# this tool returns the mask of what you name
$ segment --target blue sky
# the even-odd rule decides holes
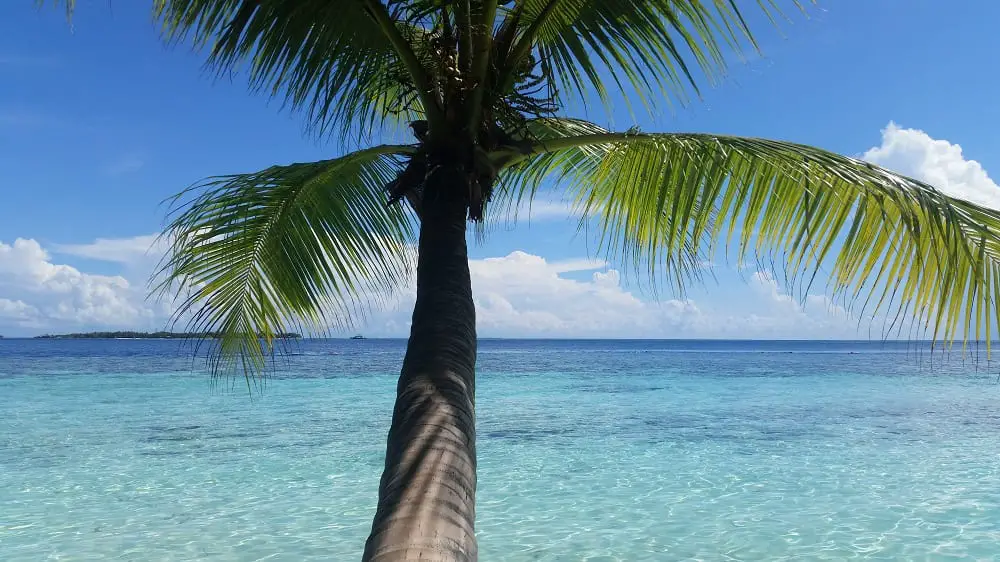
[[[162,326],[168,310],[141,297],[153,257],[144,251],[163,225],[165,197],[211,174],[252,171],[275,164],[318,159],[340,154],[338,145],[305,135],[302,116],[282,109],[280,102],[249,92],[242,77],[217,78],[202,67],[203,57],[184,46],[164,47],[150,18],[148,1],[81,0],[71,27],[60,10],[35,8],[31,0],[9,0],[0,7],[0,243],[0,333],[8,336],[83,329]],[[793,140],[869,159],[988,203],[997,189],[987,172],[1000,169],[994,52],[1000,52],[1000,39],[992,29],[1000,8],[985,2],[944,3],[928,0],[841,0],[824,2],[806,19],[795,12],[779,33],[762,21],[753,22],[765,56],[732,67],[730,76],[685,109],[637,122],[646,131],[705,131]],[[472,249],[482,335],[709,337],[868,337],[867,325],[828,309],[819,293],[800,303],[762,273],[725,263],[714,266],[715,281],[684,296],[663,294],[657,303],[621,278],[615,265],[599,263],[583,237],[574,236],[574,222],[550,211],[510,231],[500,231]],[[374,314],[364,329],[371,334],[405,335],[407,296],[402,295],[396,308]],[[591,112],[590,118],[622,130],[633,123],[620,107],[612,116]]]

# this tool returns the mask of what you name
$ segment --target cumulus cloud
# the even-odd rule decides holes
[[[53,263],[50,255],[37,241],[29,239],[17,239],[10,244],[0,242],[0,328],[65,329],[84,327],[117,327],[126,328],[145,325],[156,316],[157,312],[144,304],[144,295],[121,275],[101,275],[85,273],[69,265]]]
[[[502,336],[525,334],[537,336],[593,336],[641,337],[645,334],[660,332],[664,323],[681,321],[677,314],[683,307],[671,302],[665,303],[666,307],[651,304],[642,300],[622,287],[619,272],[613,269],[593,272],[590,279],[578,280],[561,277],[561,273],[603,268],[605,264],[588,260],[549,262],[542,257],[515,250],[507,256],[472,261],[469,266],[477,302],[477,318],[480,331]]]
[[[863,156],[865,160],[923,181],[936,187],[946,194],[988,207],[1000,209],[1000,187],[992,180],[979,162],[965,158],[961,146],[945,140],[934,139],[922,130],[898,127],[893,121],[882,132],[882,144],[867,150]]]
[[[584,258],[580,259],[572,259],[555,261],[550,264],[553,269],[558,273],[563,273],[587,271],[606,268],[609,265],[607,261],[599,259]]]
[[[757,307],[745,313],[716,312],[689,298],[651,301],[623,285],[621,274],[604,261],[586,258],[554,260],[516,250],[505,256],[471,260],[470,265],[480,335],[498,337],[849,337],[845,313],[821,295],[811,295],[802,303],[783,293],[776,282],[761,271],[751,276],[750,293]],[[10,244],[0,243],[0,332],[30,333],[92,329],[159,329],[165,325],[172,311],[167,305],[145,300],[146,279],[165,248],[156,244],[157,236],[149,235],[120,239],[99,239],[87,244],[54,246],[57,253],[118,264],[124,275],[97,275],[54,261],[51,254],[35,240],[19,239]],[[415,293],[412,285],[388,300],[393,304],[370,315],[364,329],[372,335],[406,336]]]
[[[28,325],[36,321],[39,314],[38,310],[34,307],[20,300],[13,300],[4,298],[0,298],[0,321],[5,320]]]
[[[736,294],[708,296],[704,305],[691,298],[652,301],[623,286],[620,272],[602,261],[586,260],[549,261],[539,256],[516,250],[506,256],[470,261],[470,270],[476,303],[478,329],[482,336],[492,337],[743,338],[808,338],[857,337],[857,326],[842,308],[834,304],[824,295],[809,295],[801,301],[785,293],[766,272],[757,272],[750,277],[748,286],[737,287]],[[396,300],[392,309],[373,316],[366,329],[381,335],[396,335],[407,326],[414,296],[412,290]],[[730,301],[736,298],[744,302],[738,313],[726,306],[711,306],[719,301]],[[563,273],[595,270],[587,277],[570,279]]]
[[[737,327],[748,331],[752,331],[762,337],[806,339],[813,338],[848,338],[857,336],[857,323],[853,321],[848,311],[824,294],[807,294],[804,299],[796,298],[784,291],[776,279],[768,271],[758,270],[753,273],[749,280],[750,287],[760,300],[762,312],[755,312],[736,321]]]

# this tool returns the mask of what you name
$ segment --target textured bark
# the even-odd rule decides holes
[[[465,175],[455,168],[440,167],[428,178],[423,195],[417,275],[417,296],[407,350],[397,388],[397,396],[387,446],[385,467],[379,490],[379,502],[363,560],[380,562],[410,560],[448,562],[477,560],[478,553],[474,531],[476,475],[474,401],[476,341],[475,316],[467,254],[466,229],[467,191]]]

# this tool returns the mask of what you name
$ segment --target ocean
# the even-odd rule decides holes
[[[483,561],[848,560],[991,560],[1000,554],[1000,388],[997,364],[932,353],[920,344],[866,342],[554,341],[483,340],[480,345],[477,394],[479,473],[477,532]],[[0,561],[81,560],[359,560],[374,510],[396,379],[406,342],[393,340],[294,342],[259,392],[251,397],[242,378],[213,384],[201,361],[177,340],[13,340],[0,340]]]

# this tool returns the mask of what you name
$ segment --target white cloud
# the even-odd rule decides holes
[[[645,302],[621,287],[619,272],[613,269],[594,272],[589,280],[577,280],[561,277],[559,273],[604,268],[604,263],[590,260],[576,260],[550,263],[541,257],[516,250],[507,256],[470,261],[470,268],[474,292],[477,302],[477,319],[480,331],[486,334],[515,337],[520,334],[536,336],[598,336],[637,337],[661,330],[663,322],[678,320],[668,316],[679,308],[665,308]]]
[[[53,263],[49,254],[36,240],[17,239],[11,244],[0,243],[0,328],[65,329],[83,327],[120,327],[124,328],[148,325],[158,312],[143,302],[144,295],[122,276],[84,273],[69,265]]]
[[[761,272],[755,273],[736,299],[751,306],[737,312],[728,307],[711,306],[719,301],[711,292],[704,303],[687,298],[652,302],[622,285],[622,275],[603,261],[584,258],[550,261],[520,250],[504,256],[469,261],[480,335],[488,337],[623,337],[646,338],[669,337],[797,338],[802,337],[854,337],[856,332],[843,310],[832,306],[824,295],[809,295],[802,304],[783,292],[772,278]],[[115,263],[133,274],[111,276],[86,273],[68,265],[57,264],[36,241],[19,239],[10,245],[0,244],[0,332],[72,331],[82,329],[157,329],[164,326],[172,310],[162,304],[145,302],[145,281],[157,256],[147,250],[154,236],[140,236],[126,239],[101,239],[88,244],[58,246],[63,253]],[[416,290],[412,285],[390,299],[391,307],[372,313],[362,331],[373,336],[406,336]],[[732,293],[722,300],[734,302]]]
[[[593,337],[642,338],[806,338],[857,337],[857,329],[844,310],[834,305],[823,295],[808,295],[802,303],[782,291],[776,282],[762,271],[753,275],[748,286],[736,287],[743,306],[738,314],[727,307],[714,307],[710,304],[718,299],[708,296],[705,306],[689,298],[650,301],[622,286],[621,274],[604,262],[584,259],[549,262],[542,257],[518,251],[505,256],[470,261],[470,267],[480,335],[488,337]],[[389,311],[373,316],[366,329],[374,335],[404,335],[415,295],[412,290],[398,297]],[[599,269],[584,279],[567,279],[561,274]],[[734,298],[732,289],[725,300]]]
[[[807,294],[804,299],[797,299],[784,291],[774,277],[766,271],[758,270],[750,278],[749,283],[753,292],[759,297],[762,311],[753,313],[736,322],[743,330],[755,332],[758,337],[793,338],[798,339],[821,338],[849,338],[857,336],[857,324],[843,307],[833,302],[826,294]]]
[[[13,300],[4,298],[0,298],[0,320],[5,320],[19,323],[28,324],[36,320],[38,315],[38,310],[34,307],[20,300]]]
[[[946,194],[1000,210],[1000,187],[992,180],[979,162],[966,159],[960,146],[944,140],[934,139],[922,130],[902,128],[891,121],[882,132],[882,144],[865,152],[863,158],[871,162],[923,181],[936,187]]]
[[[125,264],[132,264],[138,262],[159,260],[166,248],[166,240],[155,233],[127,238],[117,238],[111,239],[99,238],[89,244],[58,244],[53,246],[53,252],[97,260]]]
[[[599,259],[582,258],[580,259],[573,259],[554,261],[549,265],[558,273],[563,273],[589,271],[606,268],[609,265],[607,261]]]

